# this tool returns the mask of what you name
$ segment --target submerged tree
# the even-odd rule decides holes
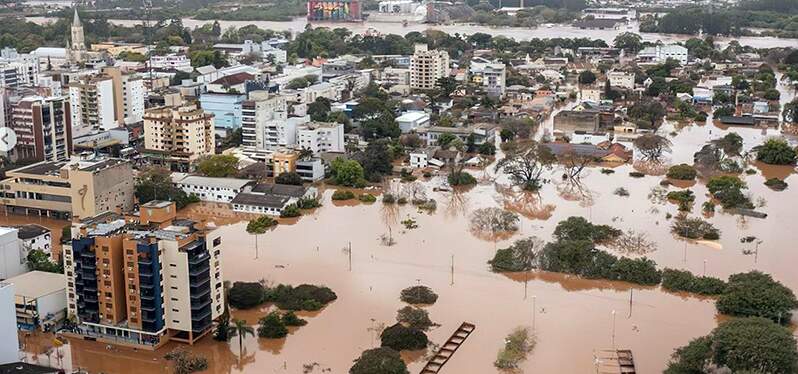
[[[661,159],[663,152],[669,151],[671,144],[670,140],[662,136],[654,134],[645,134],[635,139],[633,143],[639,152],[649,161],[658,161]]]
[[[520,145],[508,151],[505,157],[497,162],[494,170],[508,174],[514,183],[520,186],[525,190],[537,190],[541,185],[541,175],[545,170],[550,169],[555,159],[549,148],[533,141],[524,145]]]
[[[258,236],[265,233],[270,228],[277,225],[277,221],[270,217],[271,216],[263,215],[251,221],[247,224],[246,231],[255,237],[255,242],[256,258],[258,258]]]

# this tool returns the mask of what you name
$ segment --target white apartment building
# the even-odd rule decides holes
[[[416,44],[414,54],[411,59],[410,72],[410,85],[412,89],[427,90],[434,89],[438,79],[449,76],[450,70],[450,58],[447,51],[429,50],[427,45],[421,44]]]
[[[410,69],[406,68],[398,68],[388,67],[383,69],[380,73],[380,80],[386,84],[399,85],[410,86]]]
[[[67,283],[65,274],[36,271],[31,271],[6,280],[14,285],[15,294],[16,318],[18,328],[30,331],[38,329],[48,331],[55,328],[66,316],[66,289]]]
[[[24,249],[25,255],[24,257],[27,257],[27,253],[32,250],[39,250],[49,255],[52,253],[52,238],[50,230],[43,226],[35,224],[26,224],[16,227],[18,230],[18,237]]]
[[[72,126],[73,137],[83,136],[95,130],[107,130],[117,127],[113,77],[107,75],[83,76],[69,86],[69,95],[71,108]]]
[[[416,130],[419,128],[428,126],[430,122],[430,117],[427,113],[420,111],[410,111],[403,114],[395,119],[397,123],[400,128],[402,133],[408,133]]]
[[[189,104],[177,107],[161,107],[149,109],[145,112],[144,121],[145,152],[158,154],[176,161],[185,162],[192,162],[203,156],[214,154],[215,148],[214,125],[213,116],[193,104]]]
[[[28,271],[26,264],[26,254],[18,238],[18,230],[14,228],[4,227],[0,227],[0,280],[5,280],[11,278]]]
[[[631,72],[630,73],[619,71],[611,71],[607,73],[607,78],[610,82],[611,87],[620,88],[630,90],[634,89],[635,85],[635,73]]]
[[[506,68],[504,64],[500,62],[493,62],[483,58],[476,57],[471,60],[469,71],[471,81],[482,86],[489,95],[494,96],[503,96],[506,89]]]
[[[297,130],[298,144],[300,148],[310,150],[315,156],[322,152],[345,152],[344,129],[344,125],[339,123],[326,123],[312,122],[301,126]]]
[[[285,96],[279,95],[271,95],[264,91],[254,91],[249,93],[249,100],[242,102],[242,145],[250,147],[254,147],[258,149],[274,149],[296,144],[296,126],[310,120],[304,116],[299,120],[293,117],[289,118],[287,112],[287,101]]]
[[[34,86],[38,84],[38,77],[40,69],[39,64],[39,59],[35,55],[29,54],[21,54],[17,53],[16,49],[7,47],[0,50],[0,69],[12,68],[16,69],[16,76],[17,80],[20,85],[30,85]]]
[[[638,53],[637,60],[641,62],[648,62],[661,63],[671,59],[678,61],[682,66],[688,63],[688,51],[685,47],[677,45],[659,45],[645,48]]]
[[[148,63],[153,68],[158,69],[177,70],[187,72],[193,71],[190,60],[186,55],[182,54],[170,53],[171,54],[152,56]]]
[[[133,124],[142,121],[144,116],[145,103],[147,91],[144,85],[144,80],[135,75],[122,75],[122,84],[123,116],[124,124]]]

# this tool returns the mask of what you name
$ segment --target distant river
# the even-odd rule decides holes
[[[609,45],[619,33],[628,31],[639,33],[639,26],[636,22],[625,27],[609,30],[583,30],[567,25],[555,25],[532,28],[508,27],[493,27],[467,24],[433,25],[411,22],[405,27],[399,17],[394,21],[368,21],[360,23],[343,23],[313,22],[314,25],[334,28],[339,27],[347,28],[354,33],[362,33],[371,28],[385,34],[395,34],[402,35],[414,31],[439,30],[451,34],[471,35],[478,32],[490,34],[494,36],[504,36],[513,38],[517,40],[526,40],[536,38],[572,38],[581,37],[605,40]],[[253,24],[260,28],[281,31],[302,32],[308,23],[304,17],[299,17],[285,22],[265,21],[233,21],[219,20],[222,30],[231,27],[240,27]],[[798,47],[798,39],[789,39],[770,37],[752,37],[747,36],[736,38],[716,37],[717,44],[724,46],[733,40],[737,40],[741,45],[759,48],[784,47]],[[640,33],[645,41],[669,43],[687,40],[692,36],[684,35],[649,33]],[[185,18],[181,20],[185,26],[192,28],[198,27],[214,21]],[[114,24],[126,26],[140,24],[141,20],[118,20],[114,19],[109,21]],[[56,20],[51,17],[28,17],[29,22],[44,23]]]

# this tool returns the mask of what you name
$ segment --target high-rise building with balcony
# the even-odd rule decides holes
[[[430,90],[436,88],[437,80],[440,78],[448,77],[450,73],[450,58],[448,54],[445,50],[429,50],[427,44],[416,44],[413,56],[411,57],[410,74],[410,83],[411,89],[426,90]]]
[[[115,102],[113,77],[104,75],[98,75],[81,77],[78,81],[69,84],[69,94],[71,107],[73,136],[78,137],[88,134],[95,130],[106,130],[118,127]]]
[[[63,161],[68,160],[72,150],[71,119],[70,103],[65,97],[52,97],[30,96],[22,99],[12,106],[10,124],[17,137],[17,144],[12,150],[11,158],[16,160],[37,161]]]
[[[192,344],[212,330],[214,320],[221,316],[224,310],[224,295],[221,265],[221,234],[212,228],[200,227],[193,221],[177,219],[175,202],[152,201],[141,206],[140,214],[135,220],[113,213],[107,213],[73,224],[71,242],[64,246],[63,254],[67,281],[67,312],[77,317],[77,328],[69,334],[113,344],[129,345],[153,350],[171,340]]]
[[[186,165],[201,157],[214,154],[215,149],[214,116],[193,104],[188,104],[177,107],[161,107],[149,109],[145,112],[144,121],[145,152],[155,162]]]

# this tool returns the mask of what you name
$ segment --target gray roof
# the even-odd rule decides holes
[[[299,198],[304,196],[307,191],[307,188],[303,186],[288,185],[280,184],[271,184],[263,183],[255,186],[252,190],[253,192],[270,195],[286,197],[292,197]]]
[[[262,206],[272,208],[282,209],[287,203],[290,197],[272,195],[247,193],[240,193],[230,202],[233,204],[247,205]]]
[[[611,152],[607,151],[596,146],[591,144],[581,144],[559,143],[546,143],[542,145],[547,147],[555,156],[559,156],[565,154],[570,151],[572,151],[576,154],[582,156],[590,156],[600,158],[605,156]]]
[[[18,232],[18,238],[25,240],[34,238],[50,232],[50,230],[43,226],[35,224],[24,224],[26,225],[17,226]]]
[[[6,280],[5,283],[10,283],[14,285],[14,291],[15,295],[36,299],[60,291],[65,293],[66,285],[66,276],[62,274],[39,271],[31,271]]]

